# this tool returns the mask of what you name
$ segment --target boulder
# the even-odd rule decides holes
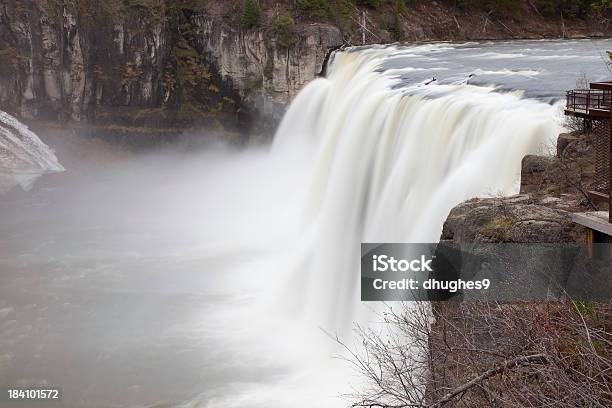
[[[505,198],[472,199],[459,205],[452,209],[443,227],[441,240],[452,240],[458,242],[498,242],[531,243],[574,242],[581,239],[584,234],[584,228],[572,222],[570,212],[560,209],[537,204],[530,196],[522,194]]]

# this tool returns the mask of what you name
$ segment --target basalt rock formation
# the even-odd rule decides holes
[[[284,106],[300,88],[320,72],[328,50],[341,44],[340,30],[328,24],[304,24],[292,27],[292,44],[280,43],[268,29],[235,25],[208,8],[182,5],[178,2],[146,1],[70,2],[5,0],[0,8],[0,107],[22,118],[67,121],[85,123],[117,133],[138,131],[151,134],[194,126],[205,126],[232,132],[244,131],[262,124],[254,118],[278,119],[279,106]]]

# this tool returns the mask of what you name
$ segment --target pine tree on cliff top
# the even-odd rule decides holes
[[[250,28],[258,25],[260,16],[261,10],[258,4],[253,0],[245,0],[243,7],[243,10],[241,18],[241,22],[245,27]]]

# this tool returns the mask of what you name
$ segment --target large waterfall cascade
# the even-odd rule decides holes
[[[548,154],[561,128],[559,121],[559,107],[533,99],[523,99],[521,91],[503,92],[491,86],[475,86],[466,83],[468,78],[442,83],[430,79],[415,83],[403,81],[401,74],[414,68],[385,69],[384,64],[397,55],[406,56],[390,47],[336,52],[330,64],[327,77],[316,79],[299,94],[288,110],[276,135],[272,154],[281,154],[296,147],[312,151],[310,175],[304,184],[306,191],[302,223],[308,239],[301,254],[309,260],[307,270],[299,271],[306,293],[316,294],[319,313],[334,321],[333,326],[353,320],[358,302],[359,242],[437,242],[445,219],[452,207],[469,198],[519,193],[521,159],[528,154]]]

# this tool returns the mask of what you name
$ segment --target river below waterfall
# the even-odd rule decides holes
[[[37,132],[54,149],[66,172],[43,177],[27,192],[15,188],[0,198],[0,385],[63,387],[62,407],[202,406],[207,407],[332,407],[348,405],[339,395],[360,383],[348,363],[332,357],[340,351],[325,331],[350,342],[352,322],[372,323],[375,305],[359,303],[359,242],[429,242],[438,240],[444,219],[453,206],[469,197],[517,193],[521,158],[526,154],[548,152],[561,128],[563,90],[575,87],[582,75],[593,81],[609,78],[602,53],[612,48],[612,40],[567,40],[420,44],[414,46],[364,47],[336,53],[327,70],[327,77],[315,80],[303,90],[289,108],[271,146],[237,149],[213,143],[187,152],[175,148],[146,154],[115,154],[106,146],[101,158],[87,141]],[[79,144],[90,146],[85,157]]]

